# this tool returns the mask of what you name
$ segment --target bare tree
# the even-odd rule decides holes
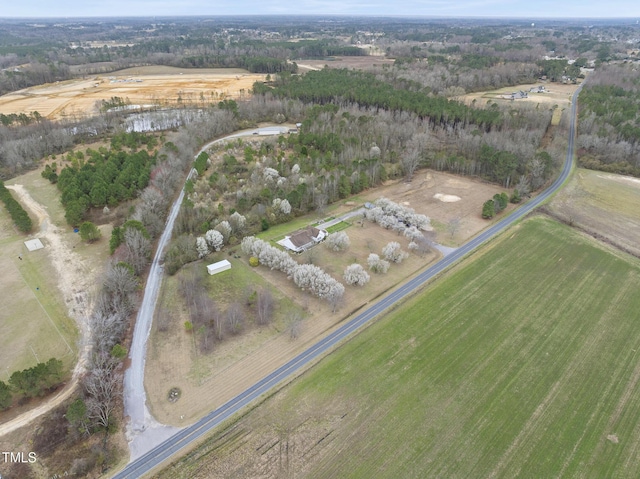
[[[274,299],[272,294],[270,290],[266,288],[263,288],[258,291],[256,304],[257,312],[256,318],[259,325],[266,325],[270,323],[272,319],[274,307]]]
[[[287,320],[287,329],[289,336],[291,340],[297,339],[300,335],[302,331],[303,321],[304,317],[299,311],[293,311],[289,313]]]
[[[406,181],[410,182],[411,181],[420,161],[420,154],[419,150],[415,148],[411,148],[402,156],[401,160],[401,164],[403,172],[405,176]]]
[[[135,228],[126,228],[124,234],[125,256],[126,261],[133,267],[136,274],[139,275],[148,264],[151,248],[150,241],[144,236],[142,232]]]
[[[459,230],[461,226],[462,220],[458,217],[453,217],[448,221],[447,228],[451,236],[452,239]]]
[[[88,416],[98,427],[108,428],[116,405],[116,398],[120,376],[114,372],[118,362],[106,352],[102,352],[94,356],[91,371],[84,383],[84,387],[87,398],[87,410]]]
[[[242,306],[237,302],[233,302],[228,308],[226,314],[227,327],[229,331],[233,334],[237,334],[244,328],[245,318],[244,312]]]

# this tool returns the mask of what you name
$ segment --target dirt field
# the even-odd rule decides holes
[[[312,60],[295,60],[301,72],[312,70],[320,70],[327,66],[331,68],[364,69],[369,69],[375,66],[388,65],[392,65],[395,60],[391,59],[387,59],[380,56],[372,55],[359,57],[353,56],[341,56],[331,57],[330,59]]]
[[[496,185],[472,178],[457,176],[452,174],[430,170],[423,170],[416,174],[412,182],[408,183],[402,180],[390,182],[386,185],[366,192],[349,200],[362,204],[367,201],[373,201],[382,196],[390,199],[397,203],[412,207],[417,213],[424,214],[431,218],[432,225],[436,233],[435,242],[450,246],[458,246],[487,226],[488,222],[481,217],[482,204],[496,193],[500,193],[505,190]],[[454,218],[458,218],[462,221],[458,232],[452,237],[447,227],[448,223]],[[332,213],[337,216],[354,207],[344,205]],[[509,205],[507,211],[513,209],[514,205]]]
[[[539,105],[540,107],[551,108],[555,105],[557,105],[552,122],[555,126],[558,124],[563,110],[569,107],[571,97],[579,85],[555,83],[543,81],[537,83],[518,85],[509,87],[505,87],[498,90],[470,93],[459,98],[459,99],[470,105],[474,100],[480,107],[493,102],[500,104],[514,104],[512,105],[524,104]],[[513,100],[508,99],[509,94],[520,90],[528,92],[528,97],[523,99]],[[544,86],[547,91],[544,93],[537,93],[529,92],[529,88],[540,85]]]
[[[225,98],[240,98],[251,89],[255,81],[263,80],[266,75],[252,74],[242,69],[183,69],[159,66],[149,66],[126,69],[108,74],[38,86],[11,93],[0,97],[0,112],[5,114],[37,111],[44,117],[51,119],[92,116],[97,113],[96,103],[118,96],[133,105],[176,105],[181,101],[187,103],[208,103]]]
[[[267,283],[276,288],[281,297],[291,298],[306,315],[300,338],[291,340],[281,319],[273,323],[272,328],[255,330],[246,335],[226,341],[214,352],[205,356],[195,353],[192,335],[184,330],[183,324],[187,319],[183,312],[178,312],[169,331],[164,333],[153,330],[146,365],[145,382],[148,398],[153,414],[160,422],[177,426],[190,424],[205,413],[216,408],[300,352],[341,323],[346,317],[400,282],[424,268],[437,257],[434,252],[422,258],[413,254],[400,265],[393,264],[386,275],[373,275],[369,284],[364,287],[347,286],[343,306],[334,314],[327,303],[303,293],[281,273],[261,267],[250,269],[246,263],[247,259],[230,259],[233,265],[231,273],[240,275],[241,267],[255,278],[246,280],[241,276],[230,276],[229,281],[252,281],[258,284]],[[416,175],[411,183],[397,181],[352,199],[330,211],[331,216],[340,214],[381,196],[409,205],[417,211],[431,217],[437,232],[437,241],[455,244],[463,242],[490,224],[480,217],[481,204],[502,189],[471,179],[430,171],[423,171]],[[350,249],[341,253],[331,253],[322,245],[316,247],[311,255],[313,262],[341,281],[346,265],[356,262],[366,266],[366,258],[370,252],[380,253],[383,246],[390,241],[398,241],[406,251],[408,243],[407,239],[366,221],[363,227],[355,224],[345,230],[351,241]],[[445,226],[452,217],[462,218],[462,226],[453,239]],[[183,393],[176,403],[168,402],[167,393],[171,387],[179,387]],[[307,261],[310,257],[306,253],[294,258],[301,262]],[[172,290],[165,292],[164,297],[175,293],[175,285]],[[222,291],[212,297],[218,302]]]
[[[640,257],[640,245],[638,241],[640,237],[640,179],[631,177],[583,169],[577,169],[572,178],[565,188],[556,195],[548,208],[565,221],[585,230],[636,256]]]

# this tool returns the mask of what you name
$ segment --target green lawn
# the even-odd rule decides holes
[[[0,264],[3,274],[0,278],[1,303],[0,316],[0,380],[6,381],[12,372],[34,366],[53,357],[63,360],[66,367],[72,367],[75,360],[76,351],[77,329],[72,319],[68,317],[56,283],[55,270],[48,259],[46,248],[29,253],[23,243],[29,237],[16,233],[4,208],[0,208],[0,225],[3,229],[3,234],[0,240]]]
[[[364,331],[226,431],[220,431],[191,456],[168,469],[159,477],[214,477],[220,471],[242,471],[244,477],[286,471],[294,477],[330,477],[395,478],[418,477],[467,478],[636,477],[640,468],[640,271],[639,261],[615,254],[556,222],[538,216],[513,228],[498,241],[384,319]],[[242,433],[242,445],[229,442]]]

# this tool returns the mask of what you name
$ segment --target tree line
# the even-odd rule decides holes
[[[454,126],[459,123],[471,123],[487,131],[501,124],[501,114],[494,110],[471,108],[462,103],[426,94],[407,82],[399,87],[381,80],[371,73],[341,69],[330,69],[326,68],[320,71],[311,71],[301,77],[288,77],[271,91],[275,96],[298,99],[304,102],[319,104],[334,103],[351,103],[393,111],[406,111],[414,113],[421,118],[427,118],[435,124],[446,124]],[[254,87],[254,92],[263,94],[272,90],[268,86],[258,83]]]
[[[640,82],[633,65],[625,64],[604,65],[591,74],[580,94],[579,124],[577,141],[579,162],[581,166],[616,173],[640,176]]]
[[[55,358],[51,358],[46,362],[40,362],[35,366],[19,371],[13,372],[7,384],[0,380],[0,410],[8,409],[13,403],[14,399],[14,394],[24,398],[30,398],[42,396],[48,391],[60,385],[64,375],[63,367],[63,363]]]
[[[0,180],[0,198],[4,203],[14,223],[19,230],[24,233],[29,233],[32,229],[33,225],[31,219],[20,203],[14,199],[9,190],[5,187],[4,182]]]

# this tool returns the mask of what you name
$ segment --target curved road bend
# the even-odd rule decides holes
[[[350,335],[377,316],[413,292],[435,276],[526,215],[545,201],[560,188],[572,170],[576,127],[577,100],[582,84],[572,96],[571,117],[567,152],[563,168],[559,176],[549,188],[473,239],[397,289],[341,327],[330,334],[234,398],[190,426],[180,430],[163,442],[131,462],[121,471],[115,475],[113,479],[139,478],[193,442],[199,439],[226,420],[318,357],[332,349]]]

